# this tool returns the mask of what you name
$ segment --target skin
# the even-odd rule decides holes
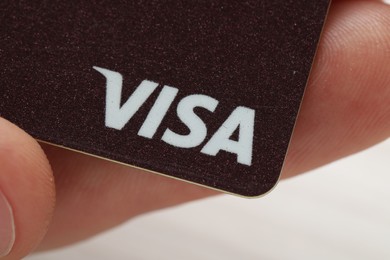
[[[82,240],[119,224],[140,214],[217,194],[217,192],[167,178],[144,172],[80,154],[38,143],[31,137],[16,126],[5,120],[0,118],[0,189],[6,196],[13,209],[16,229],[16,240],[13,248],[9,255],[1,259],[19,259],[37,249],[43,250],[70,244]],[[325,28],[284,168],[281,178],[288,178],[367,148],[390,137],[390,7],[379,1],[370,0],[362,1],[345,1],[333,1]]]

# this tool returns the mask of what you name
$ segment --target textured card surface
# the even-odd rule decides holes
[[[3,1],[0,5],[0,115],[20,126],[37,139],[90,154],[225,191],[245,196],[258,196],[272,189],[279,177],[328,8],[329,0],[248,0],[244,1],[222,0],[195,1],[189,0],[163,1],[57,1]]]

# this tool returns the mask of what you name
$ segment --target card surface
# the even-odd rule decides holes
[[[86,153],[243,196],[258,196],[270,190],[278,181],[330,0],[248,0],[244,1],[222,0],[198,1],[186,0],[164,1],[50,1],[5,1],[0,4],[0,115],[20,126],[37,139]]]

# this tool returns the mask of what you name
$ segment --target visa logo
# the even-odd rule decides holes
[[[243,106],[239,106],[233,110],[229,116],[201,149],[201,153],[212,156],[216,156],[221,150],[231,153],[236,154],[238,163],[249,166],[252,164],[253,137],[254,133],[255,110]],[[112,128],[121,131],[157,88],[159,84],[155,82],[147,80],[143,80],[123,105],[120,105],[121,101],[123,78],[120,73],[103,68],[94,66],[93,68],[102,74],[106,79],[106,96],[105,127]],[[161,139],[164,142],[175,147],[182,148],[193,148],[201,145],[207,137],[207,126],[203,120],[194,112],[194,108],[201,108],[213,113],[219,104],[219,101],[209,96],[200,94],[193,94],[185,97],[180,100],[176,108],[177,118],[188,127],[190,133],[185,135],[179,134],[168,128],[165,131]],[[152,139],[160,126],[163,120],[176,97],[179,89],[175,87],[164,85],[138,132],[138,136],[150,139]],[[232,134],[238,130],[238,140],[231,140]]]

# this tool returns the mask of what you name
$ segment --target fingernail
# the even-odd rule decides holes
[[[15,238],[15,228],[14,223],[13,212],[11,207],[7,199],[4,194],[0,191],[0,258],[9,254],[14,244]]]

